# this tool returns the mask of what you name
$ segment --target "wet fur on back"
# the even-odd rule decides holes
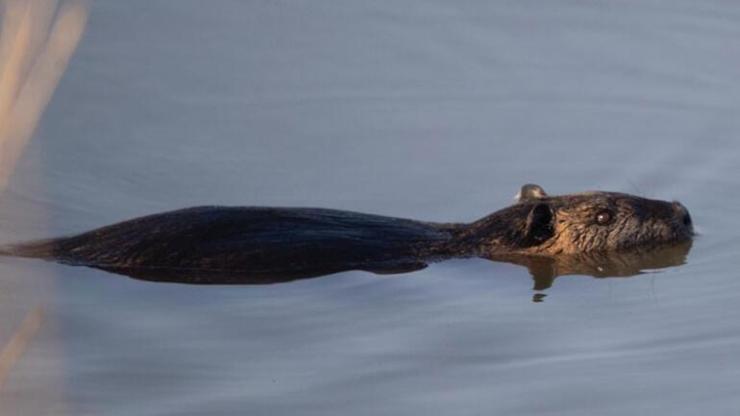
[[[367,269],[379,272],[405,267],[422,267],[417,259],[435,256],[439,247],[451,238],[453,227],[383,216],[327,209],[202,206],[152,215],[115,224],[70,237],[25,243],[6,248],[5,254],[51,259],[68,264],[89,266],[112,271],[125,271],[155,276],[165,270],[174,274],[173,280],[184,279],[191,283],[209,283],[210,276],[218,276],[216,283],[239,283],[256,279],[264,275],[269,281],[269,275],[285,275],[285,280],[306,275],[319,275],[354,269]]]

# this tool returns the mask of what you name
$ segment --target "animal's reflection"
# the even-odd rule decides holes
[[[654,270],[677,266],[684,264],[693,243],[689,241],[678,244],[647,249],[638,249],[609,252],[593,252],[553,257],[537,256],[503,256],[489,259],[517,264],[527,267],[534,281],[534,290],[543,290],[551,287],[557,277],[571,275],[584,275],[598,278],[621,277],[630,277]]]
[[[135,268],[92,266],[96,268],[146,281],[195,283],[202,282],[215,282],[223,284],[260,285],[282,283],[298,280],[314,278],[350,270],[361,270],[383,275],[408,273],[424,269],[428,264],[417,259],[388,259],[381,261],[343,263],[334,257],[332,261],[307,264],[264,264],[259,268],[247,270],[235,270],[171,268]],[[610,252],[595,252],[553,257],[516,255],[486,257],[491,261],[511,263],[527,267],[534,281],[533,289],[538,291],[550,288],[557,277],[569,275],[584,275],[599,278],[635,276],[650,271],[684,264],[692,245],[691,241],[673,245],[652,248]]]

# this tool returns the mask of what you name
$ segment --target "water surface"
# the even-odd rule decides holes
[[[97,1],[93,5],[87,31],[0,205],[0,242],[74,233],[147,213],[203,204],[305,206],[329,207],[434,221],[470,221],[507,205],[521,184],[535,181],[553,195],[599,188],[682,202],[689,208],[700,233],[685,265],[626,278],[559,277],[541,302],[533,302],[533,281],[525,268],[478,259],[448,261],[411,274],[384,277],[357,271],[280,285],[241,287],[202,287],[141,282],[95,270],[17,259],[0,260],[0,342],[4,344],[29,310],[41,306],[46,319],[0,392],[0,407],[6,414],[71,415],[516,414],[520,415],[735,414],[739,405],[740,308],[734,291],[740,287],[734,260],[738,252],[740,153],[740,84],[736,81],[740,59],[740,6],[727,2],[640,1],[613,3],[499,1],[425,2],[299,1]]]

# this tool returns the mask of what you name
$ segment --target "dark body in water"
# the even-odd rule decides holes
[[[549,197],[538,185],[524,185],[515,204],[472,223],[434,223],[337,210],[308,208],[222,207],[196,207],[147,216],[100,228],[74,236],[19,244],[2,249],[1,254],[54,260],[66,264],[88,266],[146,280],[201,284],[256,284],[275,283],[351,270],[363,270],[379,273],[400,273],[423,268],[430,262],[453,257],[481,257],[543,268],[565,264],[555,274],[577,272],[581,266],[573,266],[573,259],[597,258],[604,264],[604,253],[618,253],[623,258],[629,252],[691,241],[693,229],[688,211],[679,203],[648,199],[621,193],[593,192]]]

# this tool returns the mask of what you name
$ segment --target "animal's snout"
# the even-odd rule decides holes
[[[672,204],[675,215],[679,222],[691,230],[693,229],[693,225],[691,216],[686,207],[679,202],[675,201]]]

